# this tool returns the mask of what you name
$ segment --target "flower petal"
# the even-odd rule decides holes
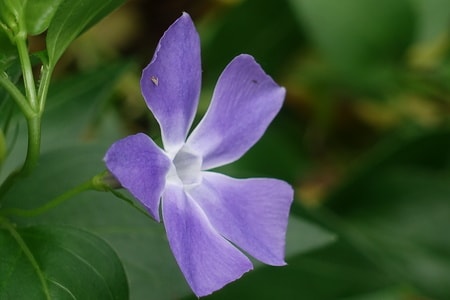
[[[170,246],[179,266],[191,288],[198,297],[207,295],[221,288],[228,283],[240,278],[244,273],[252,269],[252,265],[248,258],[215,231],[204,212],[200,208],[184,191],[182,188],[174,185],[168,185],[165,190],[163,196],[162,208],[163,218]]]
[[[161,127],[163,141],[166,151],[177,150],[184,142],[194,117],[197,108],[201,84],[201,65],[199,36],[189,15],[184,12],[181,17],[174,22],[164,34],[157,47],[151,63],[143,71],[141,82],[141,90],[149,109],[153,112]]]
[[[284,265],[285,240],[289,211],[293,198],[293,189],[285,182],[280,180],[263,178],[241,179],[235,179],[221,174],[210,172],[203,172],[203,180],[201,185],[189,192],[205,212],[214,228],[223,236],[257,259],[267,264],[274,265]]]
[[[171,163],[169,159],[163,151],[145,134],[140,133],[135,135],[129,136],[116,142],[110,147],[105,156],[104,160],[109,171],[114,175],[124,188],[125,188],[147,208],[154,219],[159,221],[159,206],[161,195],[165,185],[165,178]]]
[[[208,110],[204,117],[188,139],[187,143],[190,147],[203,155],[203,170],[205,170],[226,164],[236,160],[260,139],[268,126],[280,109],[285,96],[285,89],[277,85],[262,69],[250,55],[240,55],[235,58],[225,69],[221,75],[215,88],[212,101]]]

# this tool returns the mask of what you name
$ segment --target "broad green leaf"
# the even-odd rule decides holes
[[[319,51],[334,68],[348,81],[371,85],[377,82],[389,82],[394,75],[392,70],[404,54],[413,38],[414,13],[409,0],[392,1],[388,0],[345,0],[341,1],[311,0],[300,1],[289,0],[300,24],[304,26],[308,35]]]
[[[324,229],[319,226],[314,224],[299,217],[292,216],[289,221],[288,230],[286,240],[287,240],[286,251],[286,255],[289,264],[289,259],[293,257],[328,245],[336,241],[336,235]]]
[[[24,8],[28,0],[0,0],[0,23],[3,23],[7,28],[13,32],[17,33],[20,27],[20,23],[24,22],[24,18],[23,11],[24,13]]]
[[[101,1],[79,0],[63,0],[56,11],[53,18],[50,22],[46,39],[50,65],[54,66],[60,57],[75,38],[88,29],[102,18],[124,3],[125,0],[109,0]]]
[[[88,232],[77,229],[52,225],[14,228],[15,233],[0,227],[0,258],[0,299],[56,299],[128,299],[128,289],[127,280],[122,265],[116,254],[106,242]]]
[[[28,34],[32,35],[36,35],[41,33],[45,31],[48,27],[58,7],[62,0],[29,0],[26,5],[24,14],[25,18],[26,26]]]
[[[450,6],[448,0],[410,0],[413,4],[418,15],[417,35],[416,38],[417,42],[422,43],[430,42],[437,38],[447,36],[447,38],[449,33],[450,13]]]
[[[95,125],[102,124],[101,111],[104,117],[108,116],[107,112],[102,111],[106,102],[111,96],[114,90],[114,86],[119,78],[129,67],[129,63],[123,62],[101,67],[95,70],[77,74],[73,76],[53,83],[50,89],[45,112],[43,116],[42,127],[42,140],[41,153],[59,147],[89,142],[88,136],[95,136]],[[17,138],[0,174],[0,180],[6,176],[22,162],[25,156],[27,139],[26,124],[21,116],[17,115],[14,120],[19,130],[17,136],[17,127],[11,128],[11,130]],[[108,133],[115,137],[120,133],[117,125],[109,124]],[[113,138],[109,137],[107,141],[112,142]],[[0,111],[1,116],[4,111]]]
[[[378,262],[379,266],[395,277],[398,283],[411,285],[429,297],[439,299],[446,299],[450,297],[450,289],[447,282],[450,277],[450,241],[448,237],[448,228],[450,228],[450,204],[449,200],[450,190],[450,132],[446,129],[427,133],[420,136],[383,146],[382,151],[377,153],[362,171],[358,172],[328,199],[328,205],[338,217],[337,227],[341,227],[344,236],[348,238],[364,252]]]
[[[130,69],[130,63],[126,61],[109,64],[87,72],[82,72],[54,83],[50,89],[45,112],[43,118],[42,138],[43,150],[61,146],[63,141],[68,144],[81,143],[86,142],[88,135],[95,136],[96,127],[103,117],[108,115],[105,109],[115,90],[115,87],[121,76]],[[119,132],[114,135],[116,138]],[[110,129],[113,131],[116,127]]]
[[[356,233],[350,232],[352,239],[364,247],[365,251],[371,255],[389,272],[398,276],[399,281],[411,284],[433,298],[444,299],[450,297],[450,289],[447,282],[450,277],[450,242],[448,238],[450,207],[449,199],[450,191],[450,176],[444,176],[434,175],[422,170],[407,169],[403,170],[387,169],[382,172],[373,174],[377,177],[360,183],[357,190],[359,198],[363,200],[360,205],[354,207],[343,216],[348,226],[356,229]],[[347,198],[355,195],[346,194]],[[389,198],[390,202],[382,201]]]
[[[8,68],[11,63],[15,60],[16,56],[16,51],[14,46],[11,42],[9,38],[4,31],[0,28],[0,71],[3,71]]]
[[[13,11],[10,10],[15,8],[9,6],[13,5],[7,0],[0,0],[0,72],[1,72],[8,68],[16,56],[16,49],[12,41],[12,36],[13,34],[10,28],[10,23],[13,22],[8,19],[12,18],[15,20]],[[22,3],[21,1],[17,1],[17,5]]]

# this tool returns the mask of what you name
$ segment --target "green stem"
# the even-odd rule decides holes
[[[51,78],[53,72],[53,68],[48,65],[44,64],[42,67],[41,79],[40,81],[38,93],[37,97],[38,97],[39,112],[43,112],[45,107],[46,100]]]
[[[31,118],[35,113],[34,112],[27,101],[25,97],[15,85],[11,82],[6,73],[1,73],[0,76],[0,86],[2,86],[11,96],[16,102],[19,107],[27,118]]]
[[[31,251],[26,243],[22,238],[13,225],[5,219],[0,217],[0,225],[8,230],[11,235],[15,240],[35,270],[38,276],[42,286],[45,297],[48,300],[52,299],[51,298],[45,277],[39,265]]]
[[[142,214],[149,218],[153,220],[147,212],[143,210],[140,206],[136,205],[135,202],[124,195],[112,189],[108,190],[113,194],[120,199],[124,201]]]
[[[27,119],[28,137],[28,142],[27,155],[23,166],[21,172],[26,174],[30,172],[37,164],[40,152],[41,128],[41,119],[40,115],[38,115]]]
[[[27,155],[24,163],[21,168],[18,169],[11,173],[0,186],[0,202],[2,198],[13,185],[19,177],[29,174],[32,170],[37,164],[40,152],[41,126],[41,120],[40,116],[36,115],[35,116],[27,117],[28,139]]]
[[[7,208],[0,210],[0,214],[5,215],[13,215],[21,217],[33,217],[39,215],[48,211],[52,209],[80,193],[89,190],[94,189],[93,185],[92,180],[90,180],[82,184],[71,189],[50,201],[42,206],[32,209]]]
[[[35,83],[28,50],[26,43],[26,32],[19,32],[16,36],[15,40],[16,42],[16,46],[18,51],[21,64],[26,94],[28,100],[31,107],[33,111],[38,112],[38,108],[39,108],[37,99]]]

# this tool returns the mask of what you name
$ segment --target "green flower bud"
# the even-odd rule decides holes
[[[106,171],[104,171],[104,172],[100,174],[95,176],[92,180],[92,182],[93,188],[99,191],[106,191],[123,188],[119,182],[110,172]]]
[[[23,30],[24,26],[23,14],[25,2],[24,0],[2,0],[0,3],[0,28],[8,35],[13,43],[16,35],[21,34],[27,34],[24,32],[22,33],[21,30]]]

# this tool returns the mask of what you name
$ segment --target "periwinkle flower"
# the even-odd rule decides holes
[[[197,296],[209,295],[253,268],[252,263],[240,249],[264,263],[279,266],[284,265],[285,240],[289,211],[293,198],[293,190],[288,184],[280,180],[265,178],[237,179],[209,170],[235,161],[257,142],[280,109],[285,96],[285,89],[276,84],[249,55],[240,55],[233,59],[220,76],[214,91],[211,103],[204,117],[188,137],[188,132],[194,118],[198,103],[201,84],[201,68],[199,36],[189,15],[185,13],[174,22],[161,38],[151,63],[144,69],[141,80],[141,89],[147,105],[155,116],[160,125],[164,149],[159,148],[147,135],[141,133],[127,137],[112,144],[105,157],[106,166],[122,185],[142,203],[155,220],[160,221],[159,207],[161,202],[161,212],[171,250],[189,285]]]

